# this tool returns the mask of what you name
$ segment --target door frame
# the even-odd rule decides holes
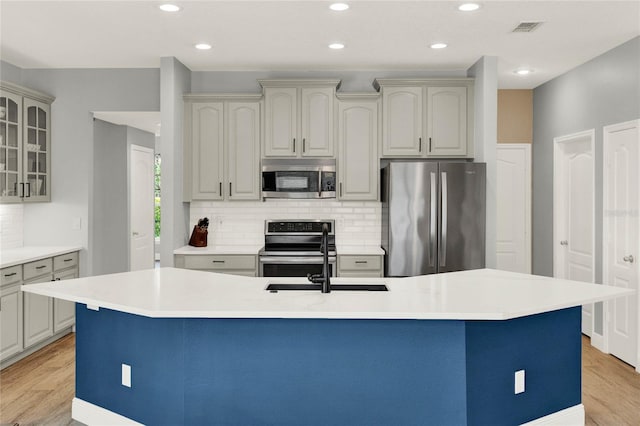
[[[132,151],[135,150],[151,154],[152,162],[152,167],[155,163],[155,150],[141,145],[132,144],[128,144],[127,153],[127,203],[128,207],[127,216],[127,240],[128,262],[128,269],[130,272],[132,264],[131,262],[132,256],[132,207],[133,203],[132,196]],[[155,262],[155,239],[154,237],[152,242],[153,252],[153,262]],[[153,189],[153,179],[152,181],[152,191]],[[152,212],[154,207],[153,205]]]
[[[525,176],[525,228],[526,232],[525,239],[526,273],[531,274],[532,270],[532,160],[531,149],[532,147],[530,143],[497,143],[497,150],[520,150],[524,152],[526,165]]]
[[[559,235],[564,229],[564,221],[562,220],[566,215],[564,205],[561,201],[561,192],[560,188],[563,186],[565,176],[560,161],[563,155],[562,148],[568,144],[577,140],[589,138],[589,150],[591,154],[591,166],[592,180],[591,184],[594,192],[596,187],[595,158],[595,128],[591,129],[557,137],[553,139],[554,150],[553,154],[553,237],[552,241],[553,265],[553,276],[558,277],[559,259],[560,253],[557,249],[559,242]],[[591,283],[596,283],[596,278],[595,274],[596,266],[596,199],[595,192],[592,201],[592,209],[593,215],[591,227],[592,235],[592,240]],[[595,304],[592,304],[591,331],[592,345],[595,339],[598,340],[597,334],[594,332]]]
[[[609,271],[609,255],[606,249],[607,241],[606,237],[609,232],[608,222],[605,219],[607,188],[608,178],[606,172],[606,162],[608,159],[606,147],[609,140],[610,133],[634,127],[637,127],[640,135],[640,119],[628,121],[605,126],[603,128],[603,163],[602,171],[603,193],[602,211],[603,225],[602,235],[603,271],[603,282]],[[610,307],[611,301],[603,303],[603,314],[604,318],[603,331],[604,335],[602,341],[602,345],[598,348],[605,353],[609,354],[609,338],[608,333],[609,329]],[[636,343],[637,348],[636,353],[636,371],[640,374],[640,282],[639,283],[639,288],[636,295],[637,301],[636,308],[639,312],[637,312],[637,319],[638,321]],[[637,247],[637,253],[640,253],[640,247]],[[640,166],[640,159],[638,159],[639,164]]]

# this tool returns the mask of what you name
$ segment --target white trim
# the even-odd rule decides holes
[[[72,401],[72,418],[75,420],[90,426],[118,426],[122,425],[133,426],[143,426],[142,424],[116,413],[85,401],[75,397]]]
[[[554,413],[523,424],[522,426],[550,426],[554,425],[563,426],[576,426],[585,424],[585,412],[583,404],[580,404]]]
[[[532,186],[532,167],[531,144],[527,143],[499,143],[497,146],[497,150],[523,150],[525,155],[526,170],[525,171],[525,184],[527,193],[525,195],[525,226],[526,232],[525,241],[526,253],[525,251],[526,263],[526,273],[531,274],[532,270]]]
[[[607,243],[608,226],[605,214],[606,207],[606,199],[608,188],[608,180],[606,172],[607,152],[606,147],[609,138],[609,134],[615,132],[632,128],[636,128],[640,129],[640,119],[623,122],[614,124],[603,127],[603,156],[602,177],[603,189],[602,216],[603,220],[602,233],[602,248],[603,258],[602,271],[603,283],[608,274],[609,265],[608,254],[606,249]],[[637,353],[636,370],[640,374],[640,291],[637,291],[637,308],[638,330],[636,355]],[[608,321],[604,321],[603,328],[604,335],[602,341],[602,351],[609,354],[608,343]],[[612,302],[603,302],[603,317],[608,320],[608,314],[610,306]],[[640,246],[637,251],[640,253]]]
[[[554,138],[553,175],[553,243],[552,247],[553,261],[553,276],[558,278],[558,264],[557,247],[559,247],[560,239],[559,235],[560,227],[560,219],[565,213],[561,207],[560,198],[561,196],[559,186],[560,180],[564,180],[564,173],[561,178],[561,173],[562,169],[559,161],[562,155],[561,148],[561,144],[571,143],[577,139],[589,138],[589,150],[591,154],[592,189],[594,193],[592,200],[592,252],[591,267],[592,271],[591,282],[595,284],[596,280],[595,272],[596,268],[596,201],[595,192],[596,184],[595,153],[594,149],[595,143],[595,128],[588,130],[579,132]],[[595,304],[592,304],[591,339],[598,335],[595,331]],[[603,333],[607,334],[605,331],[606,325],[605,318],[603,318]],[[603,306],[603,316],[606,309]],[[596,340],[600,341],[598,336]]]

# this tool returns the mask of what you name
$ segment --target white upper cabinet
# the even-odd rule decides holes
[[[428,156],[463,156],[467,154],[467,87],[427,87],[427,133],[429,145],[428,150]]]
[[[378,200],[378,171],[379,167],[378,146],[378,96],[369,94],[357,95],[349,95],[339,96],[338,109],[338,175],[339,181],[338,194],[339,200]]]
[[[258,200],[260,195],[259,179],[260,170],[259,166],[260,156],[260,104],[255,102],[228,102],[227,107],[227,119],[226,123],[228,147],[228,172],[229,198],[233,200]]]
[[[43,94],[5,82],[0,82],[0,202],[45,202],[51,200],[51,175],[50,171],[51,157],[51,104],[53,98]]]
[[[295,80],[258,80],[264,89],[265,121],[265,137],[263,151],[263,157],[331,157],[335,155],[334,147],[335,143],[334,116],[335,93],[340,81],[336,80]]]
[[[224,107],[223,102],[209,102],[192,104],[192,120],[191,124],[192,130],[192,167],[186,170],[192,170],[192,198],[202,200],[219,200],[223,198],[224,163]]]
[[[460,78],[462,79],[382,79],[374,81],[374,87],[382,92],[382,157],[435,158],[473,158],[473,79]]]
[[[185,97],[184,174],[184,201],[201,200],[258,200],[260,196],[260,116],[260,95],[238,95],[226,94],[210,95],[192,94]]]
[[[390,87],[383,90],[383,156],[422,156],[423,103],[423,89],[419,87]]]

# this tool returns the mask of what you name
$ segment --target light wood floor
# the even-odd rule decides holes
[[[82,425],[71,419],[71,401],[74,396],[75,373],[74,364],[75,334],[70,334],[15,364],[0,372],[0,424],[19,425],[33,424],[40,425]],[[603,354],[591,346],[588,338],[583,337],[583,402],[586,412],[586,425],[611,426],[640,426],[640,374],[636,373],[633,368],[612,356]]]

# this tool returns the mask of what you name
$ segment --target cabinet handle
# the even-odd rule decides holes
[[[368,262],[369,261],[365,261],[359,260],[361,261],[355,261],[355,264],[367,264]]]
[[[219,185],[219,193],[222,197],[223,194],[222,193],[222,182],[220,182]]]
[[[432,150],[432,139],[433,138],[429,137],[429,152],[433,151]]]
[[[231,198],[232,194],[232,184],[233,183],[229,182],[229,195]]]
[[[46,265],[40,265],[42,266],[38,266],[34,269],[39,269],[46,268]]]
[[[21,188],[20,194],[20,198],[24,198],[24,183],[21,183],[19,184]]]
[[[9,277],[14,276],[18,273],[14,272],[9,274],[4,274],[5,277]]]
[[[60,278],[55,278],[55,281],[59,281],[62,279]]]
[[[226,262],[223,260],[214,260],[211,262],[216,263],[220,263],[224,264]]]
[[[565,246],[569,245],[568,244],[568,241],[564,240],[562,241],[560,241],[560,245]]]
[[[628,255],[630,256],[625,256],[623,257],[623,261],[631,263],[635,262],[634,261],[634,259],[633,255]]]
[[[27,189],[25,198],[29,198],[30,196],[30,182],[27,182],[26,185],[27,185]]]
[[[296,140],[297,139],[293,138],[293,153],[297,152],[296,151]]]
[[[343,185],[341,181],[339,185],[340,197],[344,196],[343,195]]]
[[[68,262],[74,260],[71,258],[67,258],[69,259],[64,259],[64,262]]]
[[[303,138],[303,153],[306,152],[306,140],[307,139]]]
[[[423,151],[422,150],[422,139],[420,136],[419,141],[419,152]]]

